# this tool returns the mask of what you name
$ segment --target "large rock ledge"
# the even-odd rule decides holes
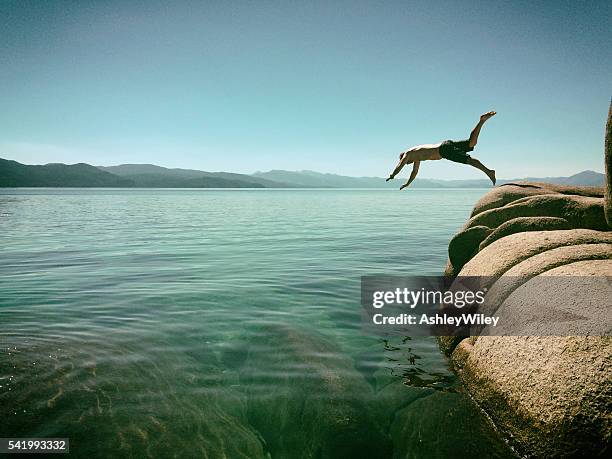
[[[465,386],[475,400],[489,415],[498,428],[508,439],[521,455],[537,457],[587,457],[606,456],[609,443],[612,420],[610,405],[612,394],[612,384],[610,376],[612,343],[611,338],[587,337],[481,337],[476,340],[465,340],[453,351],[452,360]]]
[[[449,244],[449,259],[446,270],[447,276],[494,276],[500,278],[488,285],[488,314],[535,310],[545,307],[545,298],[571,294],[574,302],[563,312],[578,315],[587,322],[596,323],[609,320],[612,303],[607,282],[589,292],[574,291],[570,278],[564,291],[525,295],[526,285],[541,282],[548,276],[612,276],[612,105],[606,129],[606,184],[605,188],[577,187],[522,182],[496,187],[476,204],[469,220]],[[450,359],[467,390],[520,455],[530,457],[583,457],[608,456],[612,432],[612,336],[482,336],[464,339],[452,337],[440,338],[440,348]]]

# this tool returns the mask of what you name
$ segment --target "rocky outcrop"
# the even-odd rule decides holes
[[[600,187],[582,187],[562,185],[549,183],[529,182],[523,182],[519,181],[502,185],[493,189],[479,200],[475,205],[472,212],[471,217],[493,208],[498,208],[522,198],[530,196],[545,195],[567,195],[602,198],[604,195],[604,190]]]
[[[605,160],[606,182],[605,186],[606,190],[605,197],[605,213],[608,226],[612,229],[612,103],[611,101],[606,128],[605,147]]]
[[[536,457],[586,457],[605,456],[609,445],[612,421],[610,401],[612,394],[612,385],[610,378],[612,342],[609,337],[604,338],[576,336],[572,337],[489,337],[463,340],[453,353],[453,361],[467,389],[521,454]]]
[[[441,337],[439,342],[470,394],[521,455],[536,457],[590,457],[607,455],[612,434],[612,321],[612,297],[609,279],[612,274],[612,134],[612,105],[606,130],[606,188],[574,187],[536,183],[517,182],[495,188],[476,203],[470,219],[449,244],[449,260],[445,273],[450,276],[489,276],[482,279],[482,287],[488,288],[483,313],[496,315],[508,330],[496,334],[521,336],[487,336],[459,337]]]
[[[482,226],[475,226],[467,228],[456,235],[449,243],[449,266],[453,269],[461,267],[471,259],[478,251],[480,244],[492,234],[492,229],[484,225]]]
[[[467,263],[460,272],[460,276],[486,276],[481,281],[480,287],[488,289],[486,305],[480,312],[490,315],[494,314],[511,293],[532,277],[545,273],[555,268],[587,260],[608,260],[612,258],[612,232],[604,232],[579,229],[518,233],[502,238],[486,247]],[[439,343],[443,352],[450,354],[462,338],[454,337],[439,337]],[[581,265],[584,269],[584,275],[593,275],[587,265]],[[612,275],[612,270],[607,274]]]
[[[524,197],[502,207],[487,210],[471,218],[466,227],[485,226],[492,228],[496,228],[500,225],[513,219],[523,217],[553,217],[562,218],[569,222],[573,228],[585,228],[601,230],[607,229],[604,218],[603,202],[601,198],[588,197],[573,195],[550,194]]]
[[[501,238],[515,233],[535,231],[546,230],[561,230],[570,229],[570,224],[566,219],[557,217],[517,217],[506,222],[500,225],[488,235],[486,239],[481,242],[478,248],[480,250],[489,245],[493,242]]]
[[[602,244],[609,246],[612,242],[612,233],[582,229],[570,230],[543,231],[515,234],[502,238],[486,247],[466,264],[460,272],[460,276],[489,276],[516,275],[531,276],[539,274],[544,270],[570,262],[566,257],[557,258],[553,256],[556,252],[550,252],[555,249],[579,246],[579,250],[585,250],[592,244]],[[533,266],[538,260],[546,260],[542,267],[541,271]],[[612,252],[607,252],[608,255],[612,256]]]
[[[602,324],[609,329],[610,311],[612,299],[608,282],[584,292],[574,287],[571,281],[554,285],[540,280],[548,276],[612,276],[612,232],[578,229],[519,233],[501,238],[485,247],[462,268],[460,276],[502,276],[487,278],[487,314],[496,314],[515,331],[521,325],[526,336],[482,336],[465,339],[450,337],[441,340],[441,347],[446,352],[469,392],[521,454],[538,457],[565,456],[595,456],[603,453],[608,447],[612,431],[612,341],[611,337],[581,336],[537,336],[557,331],[559,335],[572,335],[571,320],[580,320],[581,328],[600,333]],[[531,320],[529,311],[537,311],[540,317],[548,317],[551,321]],[[555,331],[552,326],[570,327]],[[560,306],[549,310],[551,303]]]
[[[590,229],[602,231],[608,230],[604,212],[603,190],[591,187],[582,189],[557,185],[517,183],[500,186],[486,195],[476,204],[471,217],[461,230],[449,243],[449,261],[445,273],[449,276],[457,276],[465,264],[475,255],[494,241],[512,234],[532,231],[570,229]]]

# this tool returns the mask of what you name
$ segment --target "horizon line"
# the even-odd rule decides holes
[[[377,178],[383,179],[386,177],[371,175],[372,176],[362,175],[344,175],[334,172],[323,172],[310,169],[291,170],[287,169],[271,169],[267,171],[256,170],[256,171],[249,173],[234,172],[226,170],[220,170],[214,171],[184,167],[172,167],[151,163],[125,163],[106,165],[99,165],[83,162],[71,163],[73,164],[58,162],[51,162],[43,164],[30,164],[21,162],[13,159],[9,159],[0,157],[0,159],[11,161],[30,166],[43,166],[55,164],[59,164],[69,166],[83,164],[98,168],[103,167],[134,166],[134,165],[159,167],[170,170],[188,170],[211,173],[231,173],[241,175],[251,176],[260,173],[264,173],[276,171],[297,173],[312,172],[319,174],[330,175],[352,178]],[[605,171],[600,171],[589,169],[585,169],[568,175],[551,175],[540,177],[531,176],[507,178],[498,178],[498,180],[519,180],[531,178],[546,178],[569,177],[585,172],[593,172],[599,174],[605,175]],[[423,180],[454,181],[485,181],[488,179],[470,178],[446,178],[424,177],[417,178]]]

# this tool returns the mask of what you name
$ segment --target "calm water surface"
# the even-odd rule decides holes
[[[485,190],[259,190],[2,189],[0,197],[0,436],[70,437],[73,457],[343,458],[356,457],[404,458],[512,456],[484,417],[462,391],[431,338],[382,338],[364,335],[360,329],[360,275],[437,275],[444,269],[448,242]]]

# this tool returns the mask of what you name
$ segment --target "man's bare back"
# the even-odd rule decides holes
[[[425,144],[419,145],[412,147],[404,153],[408,154],[408,162],[420,161],[429,160],[437,160],[441,159],[439,152],[439,148],[442,142],[435,144]]]
[[[496,180],[495,171],[487,168],[478,160],[470,156],[467,152],[472,151],[477,143],[479,133],[484,123],[497,113],[493,111],[482,114],[479,121],[471,133],[469,140],[455,142],[449,140],[434,144],[424,144],[415,146],[400,154],[400,160],[398,164],[387,180],[388,181],[394,178],[406,164],[413,163],[413,169],[408,181],[399,188],[401,190],[410,185],[417,175],[421,161],[447,159],[452,161],[470,165],[484,172],[495,185]]]

